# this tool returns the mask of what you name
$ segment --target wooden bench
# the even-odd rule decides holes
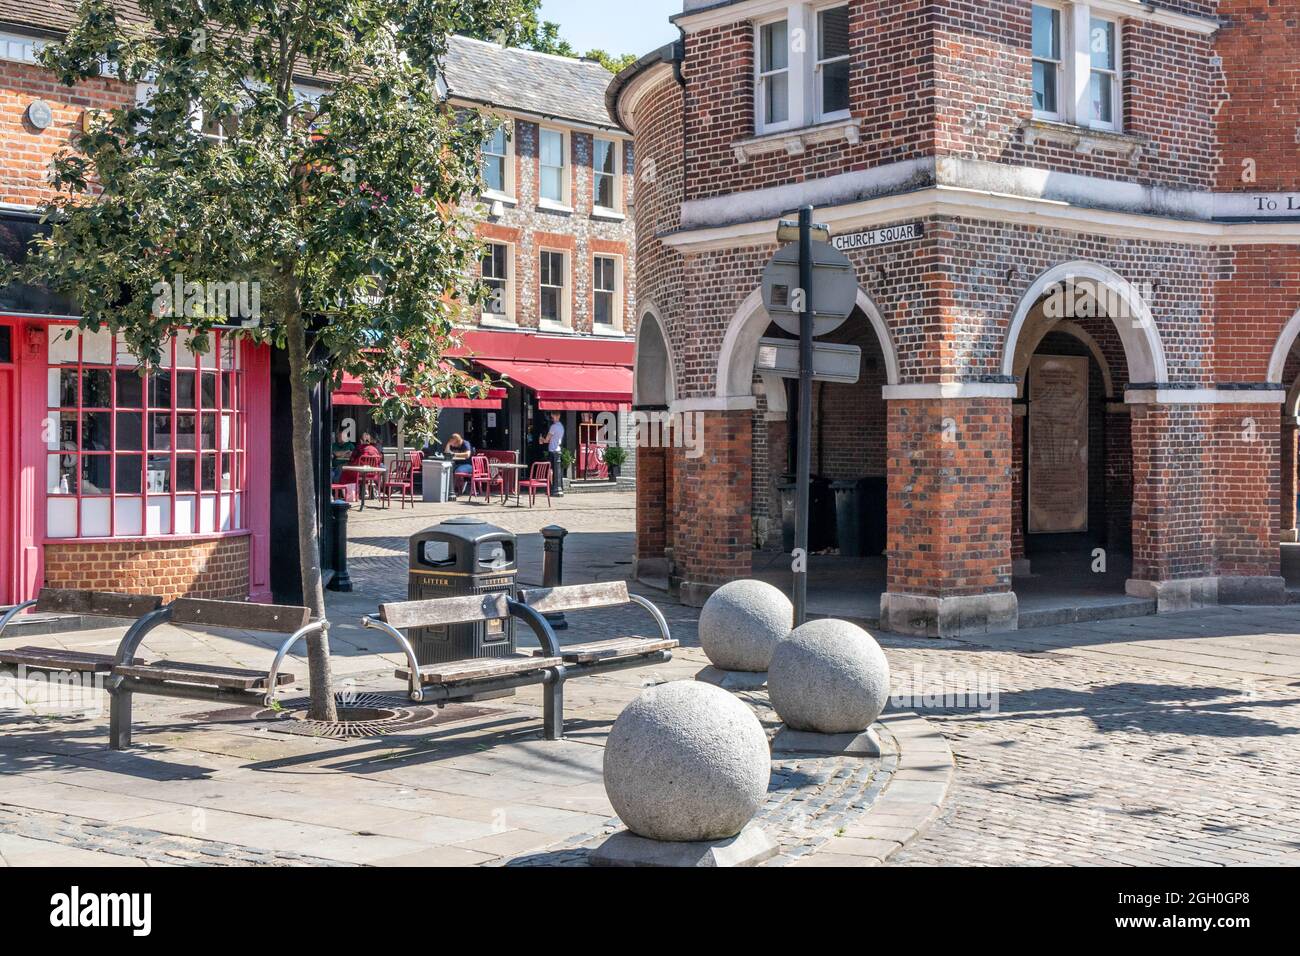
[[[677,646],[661,613],[649,601],[627,592],[626,585],[621,582],[523,591],[518,602],[503,593],[385,604],[380,606],[378,614],[365,617],[362,625],[387,632],[395,640],[409,661],[407,666],[396,671],[397,678],[406,681],[412,701],[438,704],[482,694],[539,684],[543,686],[543,734],[546,739],[563,738],[563,691],[566,680],[602,672],[650,665],[671,660],[671,649]],[[415,651],[403,631],[416,628],[497,621],[512,617],[528,625],[542,647],[532,653],[419,665]],[[544,615],[547,611],[572,611],[629,604],[639,604],[651,612],[659,631],[658,638],[626,637],[563,647]]]
[[[37,598],[20,604],[8,610],[0,619],[0,639],[4,636],[4,629],[23,612],[69,614],[137,621],[161,607],[163,600],[160,596],[45,588],[38,593]],[[0,648],[0,666],[19,668],[28,673],[50,674],[67,673],[108,675],[115,661],[114,656],[53,648],[24,646],[16,648]]]
[[[285,657],[299,640],[328,626],[326,621],[311,621],[309,609],[302,607],[182,598],[143,617],[124,637],[114,658],[107,686],[110,696],[110,746],[116,750],[126,749],[131,743],[132,699],[134,694],[205,700],[242,705],[273,705],[277,688],[294,681],[294,676],[280,672]],[[268,672],[229,667],[163,660],[143,663],[134,656],[148,632],[167,623],[189,627],[218,628],[290,635],[282,643]]]

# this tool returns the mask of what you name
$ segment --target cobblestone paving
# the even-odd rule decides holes
[[[1208,678],[1191,666],[1146,663],[1136,657],[1075,652],[1024,653],[956,645],[927,647],[893,640],[889,652],[896,673],[919,665],[928,673],[979,670],[996,676],[1000,690],[999,713],[979,714],[951,709],[926,709],[921,712],[946,735],[956,758],[956,775],[940,818],[923,838],[889,861],[896,865],[1045,864],[1078,865],[1215,865],[1300,863],[1300,771],[1296,759],[1300,730],[1300,695],[1295,684],[1244,678],[1236,681]]]
[[[82,817],[0,805],[0,834],[66,847],[154,864],[179,866],[341,866],[339,862],[291,853],[241,846],[237,844],[183,837],[129,825],[101,823]],[[0,843],[0,865],[6,865],[5,854]]]

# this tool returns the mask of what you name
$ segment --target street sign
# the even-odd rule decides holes
[[[917,240],[924,237],[924,223],[914,222],[905,224],[855,232],[833,237],[831,243],[835,249],[841,252]]]
[[[856,384],[860,376],[861,360],[861,348],[853,345],[825,343],[815,343],[813,359],[814,381],[843,384]],[[760,340],[755,368],[758,373],[771,373],[783,378],[799,378],[799,342],[795,340],[764,338]]]
[[[769,315],[781,329],[791,334],[799,334],[799,317],[808,298],[814,302],[814,337],[826,335],[838,328],[852,312],[856,304],[858,287],[856,275],[851,262],[841,253],[827,243],[813,242],[813,289],[804,291],[800,284],[799,243],[791,243],[779,249],[764,271],[762,283],[763,301]]]

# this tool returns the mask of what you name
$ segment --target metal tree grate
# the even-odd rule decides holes
[[[369,738],[413,731],[439,722],[440,715],[435,707],[412,704],[406,697],[381,694],[355,694],[339,693],[334,696],[339,716],[338,722],[318,721],[307,717],[311,699],[304,697],[284,700],[279,709],[264,709],[256,713],[255,719],[268,721],[273,732],[337,739]],[[471,713],[456,713],[451,719],[461,719],[476,715]]]

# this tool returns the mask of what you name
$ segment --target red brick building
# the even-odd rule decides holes
[[[1122,589],[1165,610],[1207,603],[1286,602],[1280,542],[1296,540],[1296,420],[1300,372],[1300,3],[1283,0],[1060,1],[686,0],[675,20],[684,37],[619,74],[608,95],[614,115],[634,133],[638,159],[638,403],[700,416],[703,455],[674,448],[640,450],[637,565],[646,573],[669,573],[690,601],[751,570],[753,550],[780,543],[778,485],[787,470],[794,409],[779,357],[790,341],[762,307],[760,273],[776,249],[776,220],[809,203],[844,248],[858,279],[857,310],[821,342],[857,359],[856,377],[818,382],[814,396],[813,470],[831,479],[873,478],[888,486],[879,503],[888,526],[881,624],[898,631],[936,635],[1016,626],[1016,582],[1051,555],[1077,555],[1080,576],[1099,558],[1132,562]]]
[[[164,351],[163,362],[142,379],[137,358],[109,332],[78,332],[74,305],[31,287],[13,285],[0,289],[0,549],[0,606],[31,598],[41,586],[155,593],[168,597],[271,598],[271,350],[217,331],[206,354],[196,356],[182,330]],[[49,197],[49,165],[55,154],[70,147],[88,112],[135,103],[143,91],[107,76],[68,89],[35,62],[37,49],[71,25],[75,7],[65,4],[0,3],[0,254],[16,262],[40,227],[39,208]]]
[[[477,232],[485,244],[481,275],[494,293],[488,305],[466,316],[463,339],[471,371],[505,383],[501,398],[440,400],[439,437],[443,443],[454,433],[464,433],[477,448],[510,452],[526,458],[549,426],[549,412],[563,412],[568,448],[579,451],[580,418],[626,411],[631,403],[636,270],[632,209],[632,138],[609,117],[604,94],[612,76],[596,61],[549,55],[454,35],[449,41],[444,76],[448,101],[460,109],[481,111],[502,124],[483,149],[484,192],[468,200],[481,220]],[[371,423],[358,390],[335,394],[335,422],[352,418],[395,445],[396,428]],[[633,474],[633,457],[623,473]]]

